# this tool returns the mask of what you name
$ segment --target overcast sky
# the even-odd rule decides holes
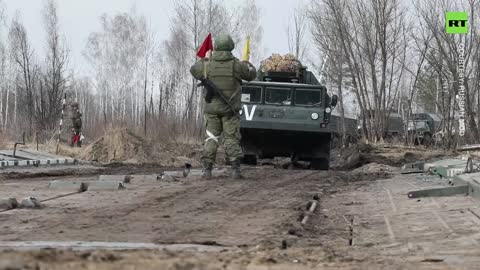
[[[174,0],[58,0],[59,6],[59,15],[61,31],[65,34],[71,53],[71,66],[79,73],[83,73],[88,69],[82,55],[88,35],[92,32],[99,30],[99,16],[105,13],[112,15],[122,12],[128,12],[134,4],[138,12],[144,14],[149,21],[159,40],[163,40],[168,37],[170,16],[172,15]],[[287,53],[288,49],[286,30],[288,20],[296,7],[306,0],[282,0],[280,5],[278,0],[256,0],[263,13],[261,22],[264,30],[263,43],[268,57],[272,52]],[[36,0],[4,0],[9,18],[13,16],[18,9],[21,13],[22,20],[27,29],[30,40],[36,51],[42,51],[45,47],[45,35],[42,23],[42,11],[44,1]],[[224,0],[230,2],[239,2],[243,0]]]

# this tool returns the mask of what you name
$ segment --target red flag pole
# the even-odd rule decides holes
[[[205,56],[208,57],[208,61],[210,61],[211,56],[213,48],[211,33],[209,33],[203,45],[202,44],[202,48],[206,49]],[[207,78],[208,68],[207,61],[204,61],[204,78]]]
[[[207,37],[202,44],[197,53],[197,56],[201,58],[205,58],[208,51],[213,49],[213,47],[211,33],[209,33]]]

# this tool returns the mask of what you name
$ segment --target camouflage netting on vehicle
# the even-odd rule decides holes
[[[271,54],[273,55],[266,59],[261,62],[261,71],[264,72],[272,71],[285,72],[296,72],[302,65],[300,61],[296,59],[294,55],[290,54],[283,55],[277,54]]]

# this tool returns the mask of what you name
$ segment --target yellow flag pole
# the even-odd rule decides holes
[[[247,36],[247,37],[245,45],[243,52],[243,55],[242,60],[245,61],[249,61],[250,49],[250,36]]]

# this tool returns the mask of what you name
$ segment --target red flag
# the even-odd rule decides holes
[[[206,55],[208,51],[213,51],[213,47],[212,36],[210,32],[200,48],[197,53],[197,56],[200,58],[205,58]]]

